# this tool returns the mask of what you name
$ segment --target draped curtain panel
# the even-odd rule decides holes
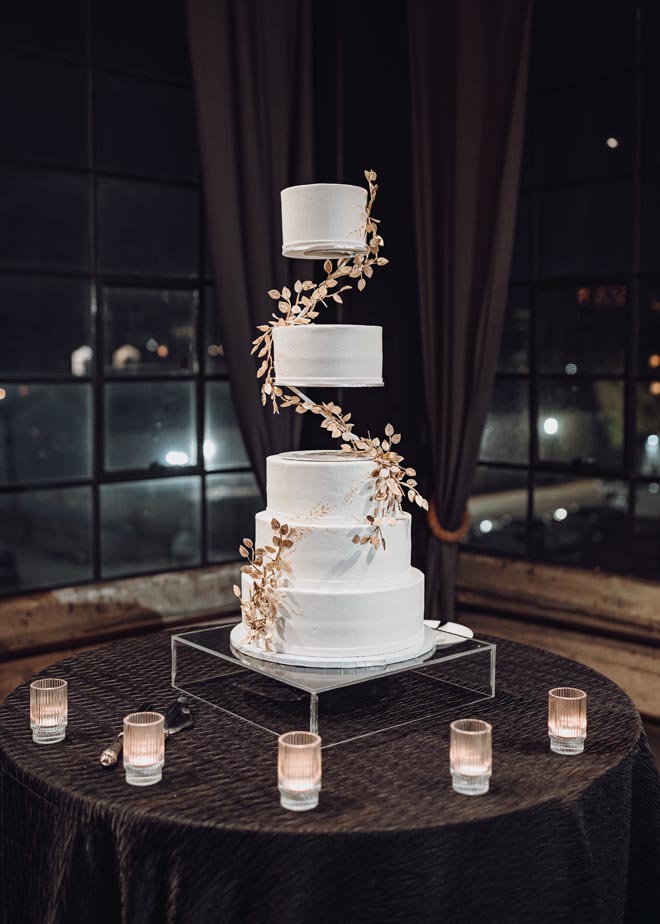
[[[292,282],[303,268],[281,257],[280,189],[313,180],[312,68],[311,9],[306,0],[187,0],[187,17],[209,238],[226,359],[239,423],[255,473],[265,494],[265,456],[298,447],[301,416],[285,412],[276,418],[269,409],[262,409],[254,359],[250,357],[256,326],[269,320],[273,305],[266,292]]]
[[[488,408],[501,337],[513,243],[524,124],[531,11],[531,0],[410,0],[408,7],[415,229],[425,407],[429,440],[429,499],[434,502],[436,532],[460,532],[475,470],[480,439]],[[455,539],[442,541],[429,531],[426,560],[427,618],[447,619],[452,617],[458,548]]]

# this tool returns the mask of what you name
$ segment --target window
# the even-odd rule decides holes
[[[5,126],[0,146],[0,594],[232,560],[246,527],[262,503],[235,417],[224,361],[213,283],[208,269],[183,4],[171,1],[136,5],[76,0],[52,13],[51,4],[6,7],[0,14],[0,100]]]
[[[660,169],[656,113],[660,87],[656,53],[660,21],[653,4],[618,0],[571,4],[538,0],[532,46],[526,147],[508,306],[493,398],[482,440],[478,472],[471,502],[472,524],[466,543],[474,549],[660,579],[660,224],[655,220],[660,204]]]

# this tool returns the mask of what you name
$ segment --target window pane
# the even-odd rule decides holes
[[[641,175],[641,259],[642,269],[656,271],[660,270],[660,225],[658,221],[658,215],[660,211],[660,178],[656,175]]]
[[[207,470],[243,467],[249,467],[249,460],[235,414],[229,383],[225,381],[213,381],[206,384],[206,414],[204,448],[205,466]]]
[[[207,374],[226,374],[227,370],[222,339],[219,310],[215,294],[215,287],[207,286],[205,292],[206,302],[205,307],[206,316],[205,327],[205,370]]]
[[[254,518],[256,513],[263,508],[263,501],[255,477],[250,473],[208,475],[206,481],[208,537],[208,553],[210,561],[233,561],[238,559],[238,547],[243,538],[254,536]]]
[[[660,279],[652,279],[650,280],[640,280],[639,328],[637,350],[639,372],[646,372],[660,376]]]
[[[74,583],[92,578],[91,489],[86,487],[33,491],[0,495],[0,593],[8,593],[61,584]]]
[[[539,178],[541,184],[597,177],[631,170],[633,165],[635,87],[632,79],[614,79],[541,95],[537,98]]]
[[[81,59],[86,58],[87,0],[69,0],[64,4],[57,4],[49,0],[32,0],[32,2],[12,3],[0,3],[0,34],[4,43],[34,50],[44,51],[52,55],[59,55]]]
[[[200,562],[200,483],[198,477],[182,477],[126,483],[106,484],[101,486],[101,520],[102,576],[107,577],[195,565]]]
[[[629,270],[632,260],[632,187],[629,180],[617,180],[597,184],[543,191],[539,192],[541,273],[544,278],[585,273],[609,273]]]
[[[56,278],[3,275],[0,279],[0,374],[56,375],[60,374],[87,375],[91,373],[93,360],[91,328],[91,283],[80,280],[65,280]]]
[[[526,528],[528,504],[528,477],[525,471],[509,469],[492,469],[479,466],[477,471],[468,508],[471,519],[471,525],[467,538],[467,545],[480,550],[494,550],[507,554],[522,556],[526,550]]]
[[[98,179],[98,227],[100,263],[102,270],[166,276],[194,276],[197,269],[197,191],[192,189],[175,188],[137,182],[112,179]]]
[[[0,262],[10,267],[73,270],[87,269],[89,259],[89,184],[86,176],[37,170],[26,170],[4,166],[0,170],[0,201],[2,205],[2,220],[0,224]]]
[[[636,419],[636,459],[637,471],[644,475],[660,475],[660,383],[656,381],[638,383],[636,393],[637,398]]]
[[[598,566],[607,571],[625,571],[625,517],[628,505],[628,487],[624,481],[547,475],[538,475],[534,493],[534,553],[541,558],[589,566]]]
[[[660,485],[657,481],[646,484],[641,484],[636,486],[635,506],[634,553],[631,557],[632,570],[637,575],[657,580],[660,576]]]
[[[607,467],[618,467],[622,464],[623,436],[623,382],[610,380],[583,381],[560,379],[545,379],[540,382],[538,431],[539,447],[539,458],[543,461],[599,465]]]
[[[132,78],[99,73],[96,78],[96,156],[99,167],[132,173],[194,180],[197,175],[196,132],[193,95],[190,90],[171,87]]]
[[[571,0],[539,0],[534,5],[534,22],[533,31],[535,38],[530,59],[534,83],[539,87],[555,87],[609,74],[613,69],[622,70],[633,67],[635,62],[635,23],[636,5],[628,0],[581,0],[580,4]]]
[[[621,372],[624,366],[625,314],[627,307],[627,285],[578,286],[570,289],[553,289],[537,292],[537,352],[540,370],[546,372],[565,372],[570,375],[579,372]]]
[[[107,470],[170,468],[197,464],[194,382],[157,382],[153,383],[114,383],[105,385],[105,465]]]
[[[91,387],[83,384],[38,385],[6,384],[0,389],[0,481],[4,483],[46,481],[91,477]]]
[[[483,434],[479,457],[485,461],[494,461],[527,463],[529,459],[529,380],[496,379],[489,412]]]
[[[654,114],[660,110],[660,79],[656,76],[652,77],[646,72],[642,82],[643,104],[643,112],[647,115],[642,121],[642,164],[644,169],[652,169],[660,166],[660,126]],[[660,27],[660,16],[657,26]]]
[[[108,375],[125,376],[148,374],[188,373],[196,371],[195,346],[195,326],[198,297],[196,292],[143,289],[105,288],[103,292],[105,343],[105,370]]]
[[[122,2],[94,3],[93,30],[93,39],[96,63],[113,69],[122,70],[180,81],[190,81],[190,66],[188,54],[187,33],[184,5],[180,0],[142,0],[138,3]]]
[[[529,341],[530,325],[529,288],[520,286],[510,286],[498,362],[498,372],[527,372],[529,368]]]
[[[82,67],[9,52],[0,52],[0,109],[6,129],[0,133],[0,157],[43,160],[85,166],[87,162],[87,71]]]
[[[511,271],[510,277],[511,281],[529,279],[531,275],[532,236],[531,221],[531,199],[529,193],[521,193],[519,197]]]

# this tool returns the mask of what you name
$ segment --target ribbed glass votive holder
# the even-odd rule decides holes
[[[147,786],[161,781],[164,762],[164,715],[154,712],[137,712],[124,717],[123,755],[126,783],[137,786]]]
[[[292,811],[304,811],[315,808],[318,804],[322,773],[321,736],[305,731],[292,731],[278,737],[278,785],[282,807]]]
[[[56,743],[62,741],[65,737],[68,715],[68,684],[66,680],[55,678],[43,678],[30,683],[30,721],[34,742],[41,744]]]
[[[566,755],[578,754],[583,752],[587,731],[587,694],[578,688],[557,687],[549,691],[548,698],[548,730],[551,750],[556,753]]]
[[[488,793],[489,781],[492,774],[492,726],[487,722],[476,719],[463,719],[451,722],[450,755],[450,767],[453,789],[460,794],[469,795],[478,795]]]

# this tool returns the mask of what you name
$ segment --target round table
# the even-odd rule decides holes
[[[325,750],[323,789],[317,810],[299,815],[281,810],[276,785],[276,739],[247,723],[192,700],[196,727],[169,740],[162,784],[143,789],[127,786],[121,767],[102,769],[98,754],[114,736],[124,714],[150,698],[160,709],[170,702],[170,637],[164,634],[115,643],[61,662],[43,673],[69,679],[69,726],[64,743],[39,747],[30,740],[28,683],[20,686],[0,707],[0,763],[2,827],[2,911],[10,924],[176,924],[307,924],[400,924],[435,922],[446,924],[605,924],[660,921],[660,778],[634,705],[615,684],[584,666],[537,649],[499,640],[497,698],[480,703],[470,711],[494,724],[492,792],[477,798],[453,793],[448,770],[449,721],[439,701],[435,719]],[[589,735],[583,756],[563,757],[550,753],[547,735],[547,689],[559,685],[581,686],[589,694]]]

